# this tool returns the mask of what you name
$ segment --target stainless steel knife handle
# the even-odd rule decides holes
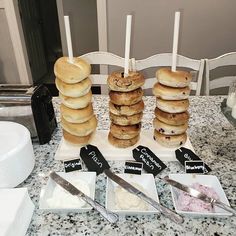
[[[111,223],[115,223],[117,222],[119,218],[118,215],[109,211],[100,204],[89,197],[85,195],[81,195],[83,196],[78,196],[81,198],[90,205],[96,210],[106,219]]]
[[[223,203],[218,201],[214,201],[213,203],[214,205],[219,207],[235,215],[236,215],[236,211],[234,209],[227,205]]]
[[[137,195],[140,197],[151,205],[155,208],[157,209],[164,215],[173,221],[178,224],[182,224],[184,220],[181,216],[177,214],[173,211],[163,206],[151,198],[144,194],[144,193],[141,192]]]

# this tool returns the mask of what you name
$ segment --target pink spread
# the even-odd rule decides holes
[[[192,197],[187,193],[182,191],[179,191],[178,194],[179,194],[178,198],[177,203],[178,210],[186,211],[199,212],[211,212],[212,210],[211,204],[205,202],[196,198]],[[209,197],[213,198],[217,200],[220,198],[213,188],[202,185],[198,183],[195,183],[190,186],[191,187],[205,194]]]

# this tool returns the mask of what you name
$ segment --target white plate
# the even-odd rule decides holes
[[[55,212],[85,212],[91,210],[92,208],[90,205],[86,204],[82,207],[72,208],[68,207],[65,205],[61,208],[54,208],[49,205],[48,206],[47,200],[51,198],[52,198],[54,190],[57,185],[50,177],[45,187],[43,188],[42,189],[40,194],[39,209],[46,211]],[[95,192],[96,172],[80,172],[76,171],[78,172],[71,172],[67,173],[63,172],[57,172],[57,175],[58,174],[65,179],[70,182],[76,179],[79,179],[87,183],[89,187],[90,191],[90,192],[89,196],[94,200]]]
[[[140,134],[140,139],[137,144],[131,147],[125,148],[117,148],[112,145],[108,142],[108,130],[97,130],[91,141],[91,144],[97,146],[100,150],[106,159],[107,160],[111,160],[115,161],[120,160],[134,160],[132,156],[132,150],[139,145],[145,146],[149,148],[163,161],[176,161],[175,152],[176,148],[167,148],[162,146],[156,142],[153,138],[153,130],[142,130]],[[72,159],[78,157],[78,153],[80,152],[80,147],[76,146],[77,145],[72,145],[65,141],[63,136],[56,152],[55,157],[54,155],[55,160],[61,160]],[[194,150],[189,138],[188,137],[186,143],[182,146],[194,151]]]
[[[145,211],[137,209],[138,210],[129,210],[117,209],[115,201],[115,188],[119,185],[111,180],[111,179],[107,178],[106,195],[106,208],[111,211],[117,213],[121,215],[144,215],[158,213],[158,210],[149,205],[148,204],[148,209]],[[159,202],[154,178],[152,174],[133,175],[131,174],[117,174],[117,175],[125,180],[130,183],[136,183],[140,185],[144,190],[147,195],[156,201]]]
[[[189,186],[193,184],[194,183],[198,183],[202,185],[204,185],[208,187],[212,187],[218,195],[220,199],[220,201],[224,203],[229,206],[229,204],[228,200],[220,183],[217,177],[212,175],[204,175],[184,174],[170,174],[169,177],[170,178],[176,181]],[[214,208],[215,212],[197,212],[183,211],[178,209],[178,204],[177,200],[178,196],[178,192],[181,191],[171,186],[171,192],[174,205],[176,212],[180,214],[195,216],[209,216],[214,217],[219,216],[217,217],[231,216],[232,214],[228,212],[221,208],[217,207]]]

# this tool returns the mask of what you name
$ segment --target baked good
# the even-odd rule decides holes
[[[181,100],[186,99],[188,98],[190,93],[190,89],[189,87],[177,88],[170,87],[163,85],[159,83],[156,83],[153,88],[153,94],[158,98],[160,98],[166,100]]]
[[[85,79],[80,82],[79,82],[75,84],[68,84],[57,78],[56,79],[55,81],[57,89],[65,96],[74,97],[79,97],[83,96],[89,92],[91,88],[92,84],[91,80],[88,78]]]
[[[94,114],[91,119],[83,123],[70,123],[66,121],[63,117],[62,115],[61,118],[61,125],[64,130],[65,130],[69,133],[73,135],[80,136],[86,136],[90,134],[96,129],[97,125],[97,120]]]
[[[63,136],[65,140],[71,144],[76,145],[82,146],[88,144],[91,139],[91,138],[93,134],[93,133],[88,134],[90,135],[82,136],[78,136],[70,134],[70,133],[63,129]]]
[[[124,126],[128,125],[132,125],[140,123],[142,119],[143,114],[142,112],[131,116],[126,116],[124,115],[120,116],[114,115],[114,114],[110,112],[109,114],[111,122],[113,122],[115,124]]]
[[[185,133],[178,135],[165,135],[160,133],[156,130],[154,130],[154,139],[161,145],[168,148],[174,148],[178,147],[182,145],[186,142],[187,138],[187,134]]]
[[[81,109],[72,109],[67,107],[63,104],[61,104],[60,108],[61,114],[66,121],[72,123],[83,123],[87,121],[92,118],[93,114],[93,110],[92,103],[88,103],[90,104],[86,107]]]
[[[155,110],[155,115],[158,119],[164,123],[171,125],[182,125],[188,122],[189,118],[189,113],[187,111],[180,113],[168,113],[161,110],[157,108]]]
[[[171,125],[164,123],[156,118],[153,121],[153,125],[154,127],[159,133],[167,135],[176,135],[180,134],[185,133],[188,127],[188,123],[184,123],[183,125]]]
[[[139,102],[132,105],[118,105],[114,104],[111,102],[109,102],[109,111],[114,114],[117,115],[125,115],[129,116],[140,113],[141,112],[144,110],[144,104],[143,100],[139,101]]]
[[[121,139],[115,138],[109,131],[108,139],[110,143],[114,146],[118,148],[126,148],[132,146],[137,143],[139,139],[139,135],[138,135],[135,137],[131,139]]]
[[[138,135],[139,135],[141,128],[141,123],[139,123],[135,125],[122,126],[111,123],[110,130],[111,134],[116,138],[121,139],[130,139],[136,137]]]
[[[78,83],[79,82],[83,80],[89,76],[91,72],[91,66],[87,62],[80,58],[76,57],[73,59],[73,63],[70,63],[68,57],[60,57],[55,63],[54,68],[54,72],[57,78],[58,78],[64,82],[70,84]]]
[[[176,87],[180,88],[181,87],[188,87],[192,79],[192,77],[190,73],[186,71],[179,71],[181,70],[175,71],[171,71],[171,69],[169,68],[162,68],[158,70],[157,69],[156,75],[158,82],[164,85],[171,87]]]
[[[188,99],[180,100],[175,100],[177,101],[171,100],[165,100],[158,98],[156,98],[156,106],[161,110],[170,113],[180,113],[186,111],[188,111],[187,110],[189,106],[189,101]]]
[[[89,92],[83,96],[74,98],[72,97],[65,96],[61,93],[59,91],[59,96],[61,100],[61,103],[70,108],[75,109],[79,109],[87,107],[88,105],[92,100],[92,93],[90,89]]]
[[[120,105],[132,105],[136,103],[137,103],[142,100],[143,92],[144,91],[140,88],[137,89],[129,92],[125,92],[111,91],[109,93],[110,99],[113,104]]]
[[[144,77],[141,73],[137,72],[134,72],[130,71],[128,76],[124,77],[124,73],[118,72],[114,72],[110,75],[108,76],[107,83],[109,88],[114,91],[118,91],[125,92],[132,91],[144,85]]]

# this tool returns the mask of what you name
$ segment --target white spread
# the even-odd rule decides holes
[[[227,99],[227,106],[231,108],[236,104],[236,95],[234,92],[230,94],[229,95]]]
[[[231,114],[234,119],[236,119],[236,102],[232,109],[232,113]]]
[[[51,198],[47,199],[47,203],[50,208],[79,208],[83,207],[86,203],[80,198],[76,196],[71,195],[70,193],[57,184],[56,185],[52,194]],[[77,179],[77,180],[70,181],[72,185],[73,185],[81,191],[86,195],[90,196],[90,190],[88,185],[85,181]]]
[[[118,185],[115,189],[115,199],[116,207],[117,209],[126,210],[142,210],[144,211],[148,209],[148,207],[147,203],[135,195],[129,192],[123,188],[119,186]],[[135,183],[131,183],[132,185],[141,191],[145,193],[143,187]]]

